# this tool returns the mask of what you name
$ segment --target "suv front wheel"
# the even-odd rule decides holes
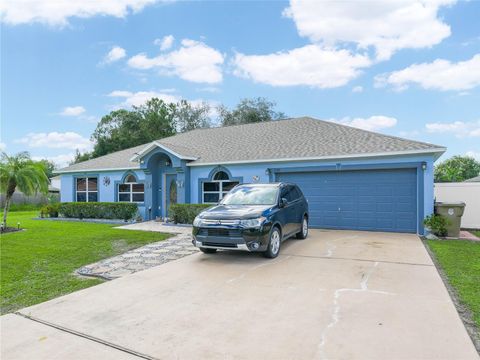
[[[270,237],[270,238],[267,250],[263,253],[265,257],[270,258],[276,258],[278,255],[280,250],[281,242],[281,232],[279,228],[278,227],[274,227],[271,232]]]

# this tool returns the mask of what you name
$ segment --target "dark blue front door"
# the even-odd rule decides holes
[[[339,229],[348,229],[415,233],[417,229],[417,182],[416,169],[387,169],[383,170],[334,171],[316,172],[288,173],[278,173],[275,180],[296,183],[300,187],[308,201],[310,214],[309,224],[313,227]]]

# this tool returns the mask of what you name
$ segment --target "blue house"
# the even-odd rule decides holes
[[[324,228],[423,233],[422,219],[433,212],[433,163],[447,149],[440,146],[385,135],[306,117],[292,119],[216,128],[194,130],[69,166],[57,171],[61,176],[61,201],[136,202],[143,220],[168,217],[169,205],[173,203],[216,203],[234,186],[241,183],[286,181],[298,184],[309,202],[311,227]]]

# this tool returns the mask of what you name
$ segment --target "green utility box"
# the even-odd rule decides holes
[[[464,212],[465,203],[461,202],[435,202],[435,213],[443,216],[448,219],[449,222],[447,226],[447,236],[450,237],[458,238],[459,236],[461,224],[461,218]]]

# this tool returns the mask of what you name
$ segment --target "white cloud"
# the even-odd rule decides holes
[[[83,1],[61,0],[23,0],[9,1],[0,1],[0,16],[2,21],[8,24],[13,25],[32,23],[40,23],[47,24],[51,26],[64,26],[68,24],[68,19],[72,17],[87,18],[95,16],[111,16],[119,18],[124,18],[130,13],[135,13],[140,11],[146,6],[156,2],[159,0],[105,0],[95,1],[89,0]]]
[[[37,161],[45,159],[52,162],[56,165],[56,168],[61,168],[69,165],[70,162],[74,159],[75,155],[75,153],[71,152],[72,153],[63,154],[52,156],[32,156],[33,160]]]
[[[397,90],[405,90],[411,84],[416,84],[425,89],[431,89],[443,91],[454,90],[458,91],[471,89],[480,85],[480,54],[477,54],[469,60],[453,63],[447,60],[442,59],[438,59],[430,63],[414,64],[402,70],[376,76],[375,79],[375,86],[379,87],[389,85],[393,86]]]
[[[69,116],[76,117],[82,115],[87,110],[82,106],[74,106],[70,107],[65,107],[60,113],[60,115],[65,116]]]
[[[362,86],[355,86],[354,88],[353,86],[352,92],[356,93],[360,93],[364,91],[362,90],[364,90]]]
[[[4,142],[0,142],[0,151],[5,151],[7,146],[6,145]]]
[[[185,80],[200,83],[219,83],[223,80],[221,66],[224,62],[224,55],[215,49],[206,45],[205,43],[188,39],[184,39],[181,43],[180,49],[151,58],[144,54],[139,54],[132,57],[128,60],[128,65],[133,68],[143,70],[152,69],[158,69],[162,75],[175,75]]]
[[[107,95],[110,97],[119,98],[123,98],[123,102],[116,107],[124,107],[139,106],[144,104],[148,100],[155,97],[160,99],[168,103],[174,103],[179,102],[180,98],[174,95],[162,92],[150,91],[143,91],[135,92],[116,90]]]
[[[477,160],[480,161],[480,152],[476,151],[474,151],[470,150],[472,151],[467,151],[466,154],[467,156],[472,157]]]
[[[257,82],[277,86],[284,86],[305,85],[317,88],[332,88],[344,85],[361,73],[360,69],[369,66],[371,62],[368,57],[360,54],[354,55],[347,50],[338,50],[323,48],[317,45],[309,45],[287,51],[264,55],[251,55],[237,54],[233,62],[236,68],[234,72],[235,75],[250,78]]]
[[[372,131],[376,131],[384,129],[393,127],[398,123],[396,118],[380,115],[375,115],[368,118],[361,118],[359,117],[355,118],[345,117],[341,119],[332,119],[328,120],[331,121],[365,130]]]
[[[399,134],[400,137],[409,138],[414,138],[419,136],[420,135],[420,131],[416,130],[413,130],[409,131],[400,131]]]
[[[455,136],[459,138],[468,137],[480,137],[480,120],[468,122],[458,121],[447,123],[427,123],[425,126],[427,131],[431,133],[447,133]]]
[[[161,39],[156,39],[154,40],[154,44],[160,46],[160,50],[163,51],[170,49],[173,45],[174,41],[174,36],[172,35],[169,35],[165,36]]]
[[[292,18],[300,35],[308,38],[313,42],[329,45],[348,43],[356,44],[361,50],[372,46],[376,51],[378,60],[386,60],[397,50],[407,48],[419,48],[430,47],[439,43],[450,35],[450,27],[439,19],[438,12],[440,7],[455,3],[455,0],[410,0],[366,2],[362,1],[317,1],[291,0],[288,8],[284,10],[284,16]]]
[[[122,48],[118,46],[115,46],[107,53],[102,62],[105,64],[109,64],[113,62],[117,61],[125,57],[126,53],[125,49]]]
[[[71,149],[73,150],[78,149],[82,151],[90,150],[94,144],[90,140],[74,132],[51,132],[49,133],[30,133],[20,139],[15,140],[16,143],[24,144],[34,148],[44,147],[42,148],[58,148]]]

